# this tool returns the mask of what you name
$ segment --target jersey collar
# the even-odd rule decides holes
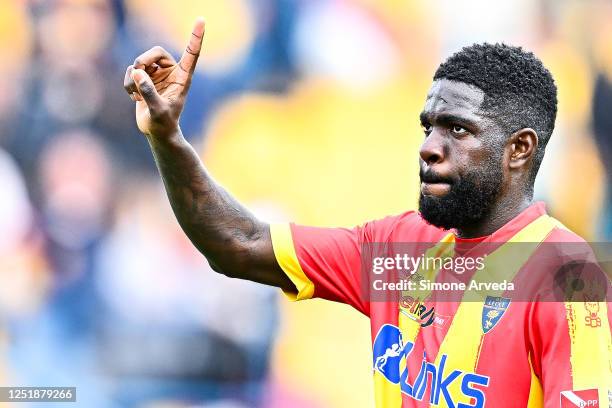
[[[524,210],[518,215],[500,228],[491,234],[486,236],[474,238],[462,238],[455,236],[455,240],[456,244],[461,245],[461,244],[472,245],[485,241],[492,242],[506,242],[518,232],[535,220],[546,213],[546,207],[544,202],[540,201],[532,204]]]

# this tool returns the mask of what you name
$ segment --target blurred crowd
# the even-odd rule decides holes
[[[503,41],[531,48],[552,71],[559,88],[559,116],[536,187],[537,198],[547,201],[550,211],[578,233],[593,241],[612,241],[612,2],[601,0],[482,1],[330,0],[0,0],[0,232],[0,379],[2,384],[77,386],[78,404],[89,407],[366,407],[371,405],[369,334],[366,320],[340,306],[313,301],[310,305],[288,304],[276,290],[216,275],[183,235],[173,217],[146,142],[135,126],[133,103],[121,87],[125,69],[142,51],[159,44],[179,56],[195,17],[204,16],[207,21],[204,49],[181,122],[184,134],[196,146],[215,178],[264,219],[322,225],[348,225],[415,208],[418,188],[417,151],[423,137],[417,119],[435,67],[449,52],[476,41]]]

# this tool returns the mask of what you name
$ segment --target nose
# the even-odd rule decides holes
[[[443,161],[445,156],[444,149],[443,139],[439,132],[434,128],[430,134],[426,138],[422,145],[421,145],[419,153],[422,160],[428,165],[439,163]]]

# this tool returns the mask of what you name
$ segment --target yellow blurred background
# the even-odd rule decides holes
[[[372,407],[371,354],[368,320],[346,306],[318,300],[291,304],[273,289],[217,277],[185,239],[172,215],[145,142],[135,129],[132,104],[122,88],[124,70],[138,54],[157,43],[180,54],[196,16],[207,19],[204,49],[181,125],[215,178],[263,219],[329,226],[346,226],[415,208],[418,191],[417,152],[423,137],[417,118],[436,67],[450,53],[474,42],[503,42],[532,49],[552,72],[559,90],[559,116],[536,186],[536,198],[546,201],[550,212],[588,240],[611,241],[610,167],[612,151],[612,4],[604,0],[469,1],[349,0],[174,0],[2,0],[0,7],[0,90],[0,179],[5,187],[0,212],[0,272],[3,284],[0,293],[2,370],[6,385],[77,385],[80,405],[89,407],[242,406],[289,407]]]

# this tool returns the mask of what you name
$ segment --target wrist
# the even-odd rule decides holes
[[[174,145],[184,143],[185,139],[179,126],[177,126],[170,129],[166,129],[162,132],[152,132],[146,135],[148,141],[150,145]]]

